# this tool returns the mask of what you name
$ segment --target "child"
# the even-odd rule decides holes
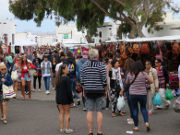
[[[65,132],[67,134],[73,133],[73,130],[69,128],[70,112],[70,108],[73,103],[73,99],[72,92],[70,85],[70,81],[68,76],[67,75],[69,74],[69,70],[67,66],[68,65],[62,64],[64,65],[60,66],[58,73],[55,80],[56,92],[56,102],[60,111],[59,118],[60,128],[60,132]],[[66,126],[64,131],[64,114],[65,116],[65,122]]]

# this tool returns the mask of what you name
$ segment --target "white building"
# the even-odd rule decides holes
[[[38,46],[45,45],[54,45],[55,42],[57,42],[57,39],[55,34],[50,34],[52,35],[49,34],[47,35],[38,35],[37,38],[37,42]]]
[[[85,43],[87,42],[85,37],[86,35],[86,31],[82,32],[83,31],[78,31],[78,30],[75,23],[70,23],[62,25],[61,25],[58,27],[56,27],[56,35],[59,42],[62,42],[64,38],[65,39],[72,39],[77,42],[80,43]]]
[[[12,46],[15,42],[15,35],[16,27],[15,23],[11,20],[7,19],[0,19],[0,40],[1,42],[9,45],[10,44],[12,44]]]
[[[118,38],[117,33],[120,23],[114,22],[105,22],[103,26],[98,28],[97,31],[97,32],[96,36],[93,36],[93,39],[95,43],[103,42],[108,41],[116,41]]]
[[[162,29],[159,31],[155,31],[152,33],[148,33],[146,28],[143,28],[143,32],[146,38],[147,37],[156,37],[167,36],[180,35],[180,19],[174,19],[174,16],[172,12],[167,12],[165,17],[164,18],[164,22],[161,22],[157,23]]]
[[[37,43],[37,35],[35,35],[29,32],[18,32],[20,33],[16,33],[15,40],[17,42],[22,41],[20,40],[28,39],[29,40]]]

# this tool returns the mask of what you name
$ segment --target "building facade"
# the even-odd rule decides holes
[[[14,22],[14,21],[7,19],[0,19],[0,42],[7,45],[14,45],[15,42],[15,38],[16,26]]]

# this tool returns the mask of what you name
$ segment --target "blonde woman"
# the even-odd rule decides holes
[[[2,116],[1,119],[3,123],[3,124],[7,124],[7,113],[8,99],[6,99],[3,97],[3,93],[2,86],[3,85],[11,86],[13,83],[12,79],[10,75],[7,70],[7,68],[5,64],[0,64],[0,107]]]

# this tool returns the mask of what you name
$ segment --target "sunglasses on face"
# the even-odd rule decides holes
[[[7,69],[5,68],[3,69],[0,70],[3,71]]]

